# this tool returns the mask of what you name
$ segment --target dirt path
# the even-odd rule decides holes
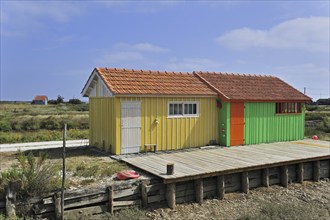
[[[230,193],[226,195],[224,200],[211,199],[205,200],[203,204],[197,204],[197,203],[177,205],[176,210],[166,209],[158,209],[147,213],[147,216],[152,219],[170,219],[181,220],[192,219],[196,220],[203,219],[252,219],[324,219],[330,219],[330,184],[329,180],[325,180],[318,182],[304,182],[303,185],[299,184],[289,184],[289,188],[285,188],[275,185],[268,188],[263,187],[250,190],[250,194],[236,193]]]

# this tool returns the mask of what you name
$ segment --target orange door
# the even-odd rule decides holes
[[[243,145],[244,143],[244,103],[231,103],[230,108],[230,146],[234,146]]]

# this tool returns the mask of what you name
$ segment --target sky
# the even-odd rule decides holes
[[[59,94],[67,100],[74,98],[83,99],[80,93],[94,67],[102,67],[170,71],[200,71],[271,75],[278,77],[302,92],[306,86],[306,94],[315,100],[329,97],[330,72],[329,1],[173,1],[27,1],[1,0],[1,51],[0,100],[21,101],[32,100],[35,95],[47,95],[49,99],[56,99]]]

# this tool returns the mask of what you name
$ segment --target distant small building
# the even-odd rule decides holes
[[[47,105],[48,103],[48,97],[46,96],[41,95],[39,96],[35,96],[35,97],[32,102],[32,104],[39,105]]]
[[[318,99],[316,102],[317,105],[330,105],[330,98],[326,98],[328,99]]]

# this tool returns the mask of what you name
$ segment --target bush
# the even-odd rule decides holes
[[[64,97],[63,97],[59,95],[58,96],[56,102],[57,100],[57,104],[65,103],[64,102]]]
[[[57,101],[57,100],[51,99],[52,100],[48,100],[48,104],[56,104],[54,105],[58,104]]]
[[[72,106],[74,111],[79,111],[83,112],[85,111],[89,111],[89,104],[87,103],[83,103],[75,105]]]
[[[35,158],[31,152],[26,156],[20,150],[17,154],[17,158],[19,162],[19,167],[17,168],[13,167],[8,171],[1,173],[1,187],[5,187],[11,182],[16,182],[19,187],[18,196],[22,198],[26,198],[28,196],[34,196],[50,192],[51,191],[60,186],[60,178],[58,175],[58,170],[55,170],[52,166],[44,164],[48,155],[45,153],[40,153],[39,157]]]
[[[16,119],[12,121],[11,124],[12,129],[16,131],[21,131],[22,129],[22,122],[19,120]]]
[[[43,129],[52,130],[56,130],[61,129],[61,126],[59,122],[55,117],[51,116],[49,117],[45,118],[47,119],[42,120],[40,128],[41,127]]]
[[[330,133],[330,118],[324,118],[321,123],[321,124],[316,128],[327,133]]]
[[[306,105],[306,110],[309,111],[313,111],[317,110],[318,107],[314,105]]]
[[[76,105],[76,104],[80,104],[83,102],[81,100],[73,98],[72,100],[71,98],[68,102],[68,103]]]
[[[27,131],[35,131],[40,129],[40,123],[38,119],[34,117],[31,117],[31,118],[23,122],[22,125],[23,129]]]
[[[11,125],[9,121],[5,119],[5,120],[0,121],[0,131],[2,131],[7,132],[12,130],[12,129]]]

